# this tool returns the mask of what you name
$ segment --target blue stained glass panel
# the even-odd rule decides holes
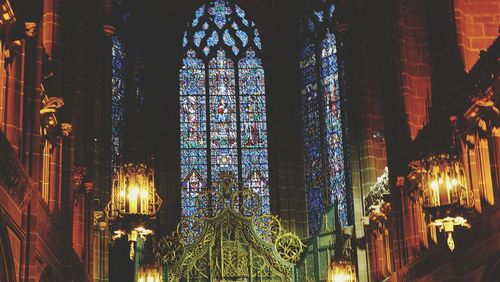
[[[181,197],[181,204],[183,208],[183,216],[190,216],[196,214],[195,200],[202,188],[206,187],[207,171],[207,153],[206,112],[205,67],[204,62],[200,59],[196,58],[196,54],[193,50],[189,50],[183,61],[183,66],[180,71],[180,123],[181,131],[180,135],[181,155],[181,178],[182,182]]]
[[[317,18],[319,22],[323,22],[323,11],[315,11],[313,12],[316,17]]]
[[[332,4],[329,9],[329,18],[332,18],[335,11],[335,5]]]
[[[192,23],[192,27],[196,27],[194,26],[198,25],[199,20],[200,19],[196,18],[194,19],[193,19]]]
[[[119,163],[120,157],[120,147],[122,135],[122,130],[124,114],[125,84],[125,75],[124,71],[125,63],[125,53],[124,48],[120,40],[115,35],[112,38],[112,97],[111,101],[112,105],[112,110],[111,114],[112,120],[112,133],[111,138],[112,164],[113,172],[115,172]]]
[[[261,61],[253,50],[262,48],[259,35],[254,22],[244,18],[246,14],[241,8],[225,0],[210,1],[206,10],[205,5],[196,11],[192,24],[194,28],[186,32],[183,41],[183,48],[191,44],[197,51],[187,50],[180,73],[180,135],[182,188],[181,193],[182,217],[196,214],[195,202],[198,194],[209,186],[217,188],[220,174],[230,172],[238,178],[242,177],[243,185],[249,187],[262,196],[262,213],[269,213],[269,180],[267,146],[267,135],[264,72]],[[234,56],[244,52],[246,56],[235,65],[234,61],[225,54],[220,45],[229,46]],[[252,41],[247,32],[239,29],[243,26],[251,27],[248,32],[255,34]],[[208,58],[208,65],[196,56],[204,55]],[[205,15],[205,10],[209,15],[202,25],[200,23]],[[239,78],[236,82],[236,68],[238,68]]]
[[[266,115],[264,71],[262,67],[260,59],[256,57],[254,50],[248,50],[246,56],[240,60],[239,64],[240,110],[241,134],[242,160],[242,175],[244,178],[244,185],[250,188],[261,196],[262,200],[262,207],[261,214],[270,213],[269,198],[269,186],[267,144],[267,134]]]
[[[209,62],[209,83],[211,132],[210,136],[212,152],[212,166],[213,170],[212,177],[212,183],[217,183],[219,173],[224,172],[231,172],[238,176],[237,145],[237,129],[235,79],[235,75],[234,64],[231,59],[227,58],[223,50],[219,50],[216,57]]]
[[[237,15],[241,18],[245,18],[245,14],[244,10],[240,8],[240,7],[236,5],[235,8],[236,6],[236,11]]]
[[[320,99],[317,88],[318,78],[315,66],[316,59],[315,50],[315,45],[306,41],[300,57],[300,68],[302,73],[300,82],[302,86],[302,101],[304,128],[304,146],[305,152],[304,156],[307,195],[308,213],[309,228],[311,234],[316,234],[319,230],[321,222],[321,217],[325,207],[323,199],[324,189],[322,174],[322,169],[320,115],[319,111]]]
[[[226,29],[223,34],[223,39],[224,43],[228,46],[235,46],[235,42],[234,38],[230,35],[229,31]]]
[[[187,46],[188,42],[187,36],[187,32],[184,32],[183,39],[182,48],[183,46],[183,48]]]
[[[207,168],[206,166],[207,158],[205,149],[193,149],[189,150],[181,150],[181,192],[181,203],[183,216],[194,216],[197,212],[195,202],[198,195],[202,190],[206,188],[206,174]]]
[[[215,31],[213,31],[211,36],[208,38],[207,43],[208,46],[212,47],[218,44],[219,40],[219,37],[217,32]]]
[[[211,16],[213,16],[213,19],[216,25],[217,25],[221,30],[226,23],[226,20],[227,22],[226,16],[230,15],[232,12],[230,7],[226,6],[226,1],[222,0],[217,0],[212,2],[211,1],[211,6],[208,11]]]
[[[213,189],[217,189],[219,180],[222,173],[226,173],[230,172],[234,174],[237,180],[238,170],[238,153],[237,149],[228,149],[222,148],[224,149],[212,149],[211,154],[212,179],[212,185]]]
[[[236,34],[241,41],[243,46],[245,47],[248,43],[248,36],[245,32],[241,30],[237,30],[236,33]]]
[[[339,205],[339,213],[342,226],[348,225],[347,218],[347,206],[344,163],[343,140],[342,132],[341,109],[341,103],[339,87],[337,58],[336,53],[336,42],[334,34],[328,31],[321,45],[321,84],[324,102],[325,128],[325,137],[328,171],[328,180],[331,202],[338,198]]]
[[[235,55],[238,55],[240,50],[239,49],[238,47],[234,46],[233,45],[232,50]]]
[[[203,16],[205,11],[205,5],[203,5],[197,10],[196,10],[195,14],[195,18],[199,18]]]
[[[261,41],[259,36],[255,36],[254,39],[254,43],[255,45],[259,50],[262,49]]]
[[[194,34],[194,39],[193,37],[194,44],[198,47],[200,47],[201,43],[201,41],[204,37],[205,35],[205,31],[201,30],[203,31],[199,31]]]

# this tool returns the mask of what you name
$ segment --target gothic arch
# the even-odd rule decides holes
[[[251,189],[262,197],[263,202],[261,214],[265,214],[270,212],[267,130],[265,78],[263,63],[261,59],[262,47],[261,38],[255,22],[249,18],[246,12],[233,1],[225,0],[211,0],[197,9],[193,19],[187,25],[182,41],[184,57],[179,79],[180,97],[180,126],[181,198],[182,217],[193,216],[197,210],[195,200],[200,192],[207,189],[218,190],[218,185],[224,175],[233,175],[240,186]]]

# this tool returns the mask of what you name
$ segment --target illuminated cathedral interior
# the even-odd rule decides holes
[[[172,1],[148,0],[0,0],[0,282],[20,281],[256,282],[500,281],[500,106],[500,0],[194,0]]]

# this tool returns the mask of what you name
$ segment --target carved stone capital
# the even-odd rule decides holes
[[[54,141],[59,135],[58,130],[56,130],[58,125],[58,121],[56,115],[56,111],[64,105],[63,99],[58,97],[48,97],[44,94],[42,102],[42,109],[40,110],[41,118],[41,133],[44,138],[52,139],[50,140]]]
[[[73,175],[72,179],[76,189],[80,188],[83,183],[83,179],[84,179],[88,172],[86,168],[84,167],[74,167],[73,171]]]
[[[61,123],[61,132],[62,136],[67,137],[71,135],[72,131],[72,124],[68,123]]]
[[[35,37],[37,32],[37,24],[34,22],[26,22],[24,23],[25,35],[28,39],[29,38]]]

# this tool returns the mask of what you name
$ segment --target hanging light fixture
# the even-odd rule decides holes
[[[350,248],[344,239],[345,234],[342,231],[338,210],[338,200],[335,200],[335,253],[331,262],[330,263],[328,271],[328,282],[357,282],[356,269],[352,262],[350,254]]]
[[[422,205],[429,218],[430,226],[435,226],[441,231],[447,232],[447,244],[451,251],[454,251],[455,244],[452,235],[456,226],[460,226],[470,228],[470,225],[464,216],[467,210],[473,207],[473,195],[472,191],[467,185],[463,164],[454,154],[434,154],[421,161],[417,169],[420,173],[419,194]]]
[[[455,151],[455,133],[457,130],[457,117],[451,116],[450,121],[452,129],[452,145],[449,153],[432,154],[423,160],[411,163],[414,172],[409,176],[410,180],[415,180],[420,176],[418,187],[418,198],[428,217],[430,227],[436,227],[447,234],[447,245],[452,252],[456,246],[452,235],[456,226],[471,228],[465,216],[474,204],[473,192],[467,184],[465,172],[463,163],[458,157]]]
[[[335,260],[331,262],[328,277],[328,281],[331,282],[355,282],[356,280],[356,273],[355,268],[351,261],[339,260]]]
[[[154,184],[154,170],[144,164],[127,163],[119,166],[112,182],[112,192],[111,199],[105,210],[108,217],[113,223],[114,234],[113,239],[117,239],[127,235],[130,243],[130,256],[132,260],[134,256],[134,244],[139,236],[145,240],[145,236],[152,234],[153,230],[149,226],[151,221],[154,217],[162,204],[161,198],[157,195]]]

